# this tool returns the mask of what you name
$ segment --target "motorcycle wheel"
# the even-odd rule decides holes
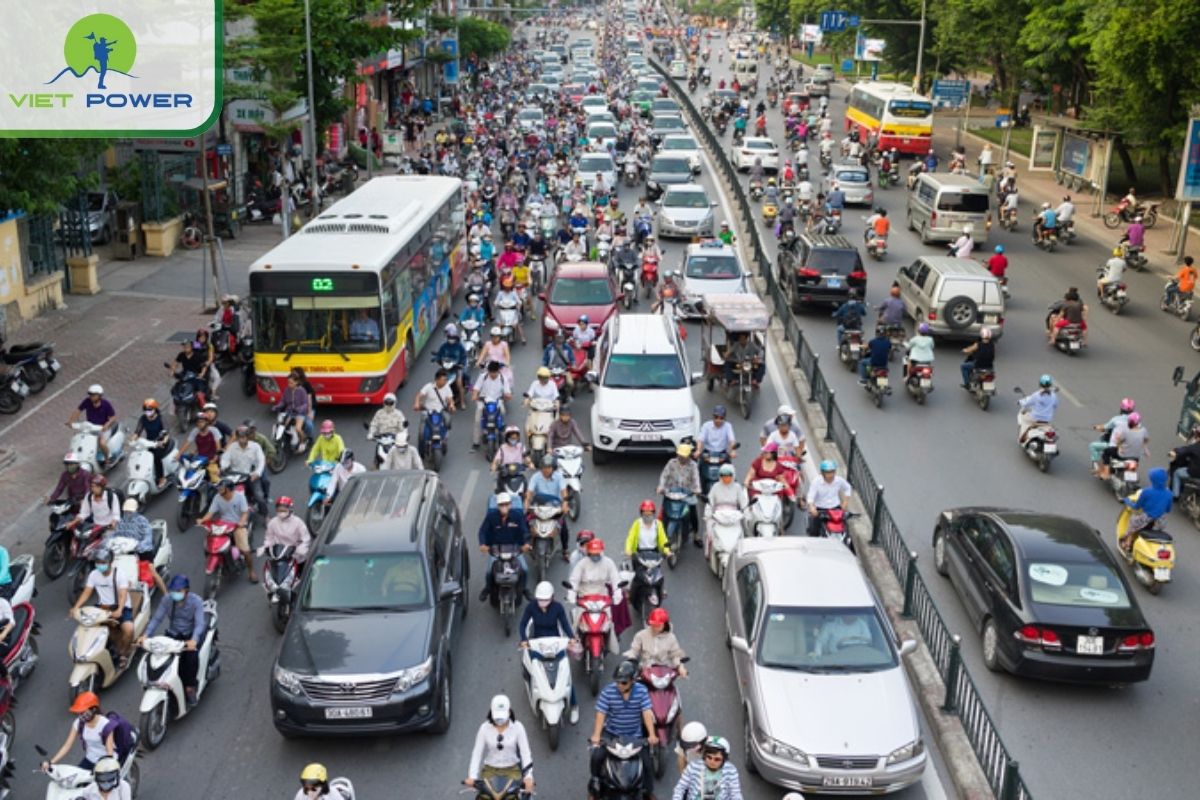
[[[1157,211],[1151,210],[1146,212],[1143,219],[1144,226],[1148,229],[1154,227],[1157,221]]]
[[[577,521],[581,512],[581,499],[579,493],[570,490],[568,497],[568,515],[572,522]]]
[[[1189,338],[1189,343],[1192,349],[1200,353],[1200,324],[1198,324],[1193,330]]]
[[[9,415],[18,413],[22,407],[23,399],[17,394],[6,388],[0,391],[0,413]]]
[[[496,454],[497,448],[497,444],[495,440],[490,440],[485,445],[484,451],[486,460],[490,465]]]
[[[562,722],[547,726],[548,740],[549,747],[552,752],[558,749],[561,731],[561,723]]]
[[[290,608],[287,604],[276,602],[272,608],[272,623],[276,631],[281,634],[284,632],[290,615]]]
[[[666,763],[666,747],[660,738],[659,743],[652,748],[651,756],[654,774],[656,778],[661,779],[665,773]]]
[[[742,385],[739,395],[739,403],[743,418],[749,420],[752,406],[752,389],[749,384]]]
[[[593,696],[597,696],[601,687],[601,673],[603,669],[603,662],[601,659],[600,663],[592,663],[589,675],[589,688]]]
[[[62,576],[68,565],[68,556],[67,543],[65,539],[60,539],[46,545],[43,554],[43,573],[51,580],[55,580]]]
[[[224,566],[220,564],[213,572],[208,574],[205,579],[204,592],[204,599],[209,600],[215,598],[220,588],[222,582]]]
[[[290,441],[286,440],[274,442],[275,448],[273,456],[268,460],[267,467],[272,474],[279,474],[286,468],[290,455],[289,451],[291,446]]]
[[[309,506],[306,510],[306,523],[311,531],[316,531],[320,526],[324,518],[324,502],[320,502]]]
[[[1164,584],[1158,581],[1154,581],[1146,585],[1147,590],[1150,594],[1155,596],[1159,595]]]
[[[440,447],[436,447],[431,450],[430,454],[428,468],[436,472],[440,472],[442,465],[444,455],[444,451]]]
[[[36,394],[42,391],[46,386],[48,382],[47,374],[39,367],[35,365],[23,371],[23,378],[28,387],[31,394]]]
[[[977,399],[977,403],[980,409],[987,412],[990,402],[990,395],[981,392]]]
[[[875,389],[872,393],[872,399],[874,404],[876,408],[881,408],[883,400],[883,392]]]
[[[1110,212],[1103,215],[1103,222],[1106,228],[1113,229],[1117,228],[1121,223],[1121,219],[1118,213]]]
[[[781,525],[782,531],[786,532],[789,529],[793,519],[794,518],[795,506],[794,502],[788,501],[783,504],[781,519]]]
[[[1049,456],[1043,452],[1040,454],[1037,462],[1039,470],[1044,473],[1048,471],[1050,460]]]
[[[193,495],[178,505],[176,523],[180,533],[187,531],[192,526],[195,516],[193,506],[196,495]]]
[[[623,303],[624,307],[627,311],[631,309],[633,304],[633,295],[636,294],[636,290],[633,292],[626,292],[623,298]]]
[[[156,749],[162,742],[165,737],[168,719],[168,712],[169,700],[163,700],[158,706],[142,714],[139,722],[140,738],[141,743],[145,745],[148,750]]]
[[[130,787],[130,796],[136,799],[140,783],[140,766],[136,760],[131,765],[128,773],[126,779]]]

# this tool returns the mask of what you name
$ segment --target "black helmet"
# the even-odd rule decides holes
[[[352,449],[347,448],[343,450],[340,459],[342,463],[352,463],[354,459],[354,453]]]
[[[544,456],[541,460],[540,466],[543,468],[547,467],[552,468],[556,467],[557,462],[554,455],[549,454]]]
[[[636,677],[638,673],[638,669],[637,665],[634,661],[626,659],[619,662],[614,671],[614,680],[618,682],[632,682]]]

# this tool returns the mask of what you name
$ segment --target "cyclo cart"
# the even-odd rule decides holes
[[[724,387],[726,395],[737,402],[744,419],[750,417],[754,397],[766,357],[766,334],[770,319],[770,312],[760,298],[751,294],[705,294],[703,301],[704,314],[701,327],[701,350],[704,361],[704,372],[708,390],[713,391],[718,385]],[[730,346],[743,334],[758,346],[759,356],[727,366],[726,356]]]

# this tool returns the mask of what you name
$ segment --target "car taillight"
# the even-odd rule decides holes
[[[1147,631],[1137,634],[1131,634],[1123,637],[1118,647],[1119,652],[1135,652],[1141,650],[1146,650],[1153,649],[1155,644],[1155,638],[1152,632]]]
[[[1042,629],[1041,634],[1042,645],[1044,649],[1061,649],[1062,643],[1060,638],[1057,633],[1049,629]]]
[[[930,227],[935,227],[937,220],[937,212],[931,212],[930,217]]]
[[[1016,639],[1028,645],[1039,646],[1046,650],[1059,650],[1063,647],[1061,639],[1055,631],[1047,628],[1039,628],[1033,625],[1027,625],[1013,633]]]
[[[865,281],[867,277],[867,273],[862,270],[858,270],[850,272],[848,276],[850,280],[861,281]]]
[[[797,274],[801,277],[812,278],[816,278],[820,276],[819,270],[805,267],[800,269]]]
[[[930,310],[927,315],[928,320],[933,321],[937,321],[937,314],[936,310]]]

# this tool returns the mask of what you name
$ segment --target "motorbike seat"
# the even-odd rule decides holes
[[[28,571],[27,567],[24,563],[11,565],[10,570],[10,575],[11,579],[9,583],[0,586],[0,597],[7,600],[11,600],[16,591],[22,584]]]
[[[1173,543],[1173,537],[1166,531],[1155,529],[1144,529],[1137,532],[1137,536],[1148,541],[1167,544]]]

